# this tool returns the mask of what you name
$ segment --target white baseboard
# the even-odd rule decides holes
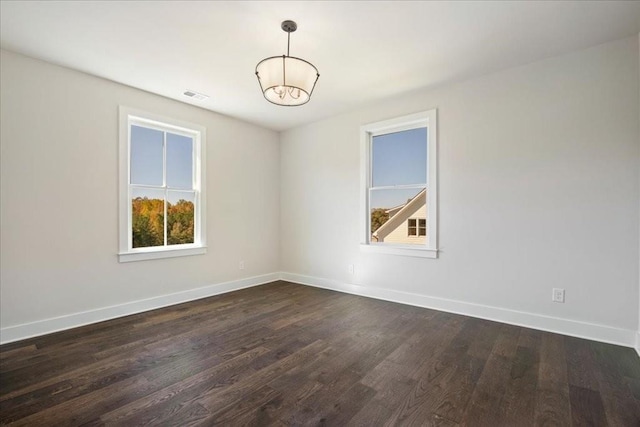
[[[398,291],[344,283],[333,280],[290,273],[282,272],[280,278],[286,281],[388,301],[422,307],[500,322],[520,326],[577,337],[635,348],[640,355],[640,335],[635,331],[611,327],[603,325],[536,314],[477,304]]]
[[[489,306],[392,290],[344,283],[333,280],[285,272],[274,273],[221,283],[185,291],[88,311],[76,313],[0,329],[0,344],[8,343],[90,324],[221,294],[280,280],[388,301],[438,310],[572,336],[635,348],[640,357],[640,332],[585,322],[559,318]]]
[[[246,288],[260,285],[279,280],[279,273],[273,273],[216,284],[208,286],[171,294],[126,303],[67,315],[4,328],[0,329],[0,344],[3,344],[73,328],[89,324],[160,308],[212,296]]]

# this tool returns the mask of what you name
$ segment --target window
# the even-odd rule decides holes
[[[407,223],[408,229],[407,236],[426,236],[426,219],[422,219],[410,218]]]
[[[367,125],[361,127],[362,213],[362,250],[401,255],[437,258],[437,142],[436,109],[425,112]]]
[[[206,253],[205,236],[204,163],[205,129],[200,126],[184,123],[121,107],[120,112],[120,247],[119,258],[121,262],[201,254]]]

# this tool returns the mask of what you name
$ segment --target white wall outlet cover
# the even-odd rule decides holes
[[[552,299],[552,301],[562,303],[566,302],[565,301],[565,290],[560,288],[553,288]]]

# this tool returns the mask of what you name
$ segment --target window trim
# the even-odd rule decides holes
[[[360,129],[361,185],[360,191],[361,219],[361,230],[360,247],[363,252],[430,258],[438,258],[438,222],[437,191],[438,187],[437,158],[438,133],[437,128],[437,109],[430,110],[364,125]],[[428,132],[427,161],[427,227],[428,233],[425,245],[377,244],[372,244],[369,233],[371,220],[369,205],[369,195],[372,182],[372,156],[371,146],[373,136],[375,136],[414,129],[427,126]]]
[[[206,178],[205,172],[206,156],[206,128],[199,125],[161,116],[125,106],[119,106],[119,249],[118,254],[119,262],[126,262],[204,254],[207,250],[206,241],[206,194],[205,188]],[[195,203],[194,222],[194,243],[158,247],[132,248],[130,188],[129,182],[130,172],[130,133],[131,125],[138,125],[186,136],[193,137],[194,149],[194,189],[184,191],[195,191],[194,199]],[[165,158],[162,163],[167,163]]]

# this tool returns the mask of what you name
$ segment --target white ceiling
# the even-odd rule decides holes
[[[282,130],[330,116],[391,95],[465,79],[636,34],[640,31],[640,2],[588,1],[564,2],[439,2],[363,1],[305,2],[299,1],[171,2],[167,1],[113,2],[66,2],[4,1],[0,1],[0,35],[2,48],[72,68],[261,125],[276,130]],[[286,53],[286,34],[280,28],[280,22],[286,19],[298,21],[298,31],[292,34],[291,54],[308,60],[317,66],[321,75],[310,103],[300,107],[281,107],[270,104],[262,96],[254,73],[257,62],[269,56]],[[187,89],[198,91],[212,97],[204,101],[194,101],[181,94]]]

